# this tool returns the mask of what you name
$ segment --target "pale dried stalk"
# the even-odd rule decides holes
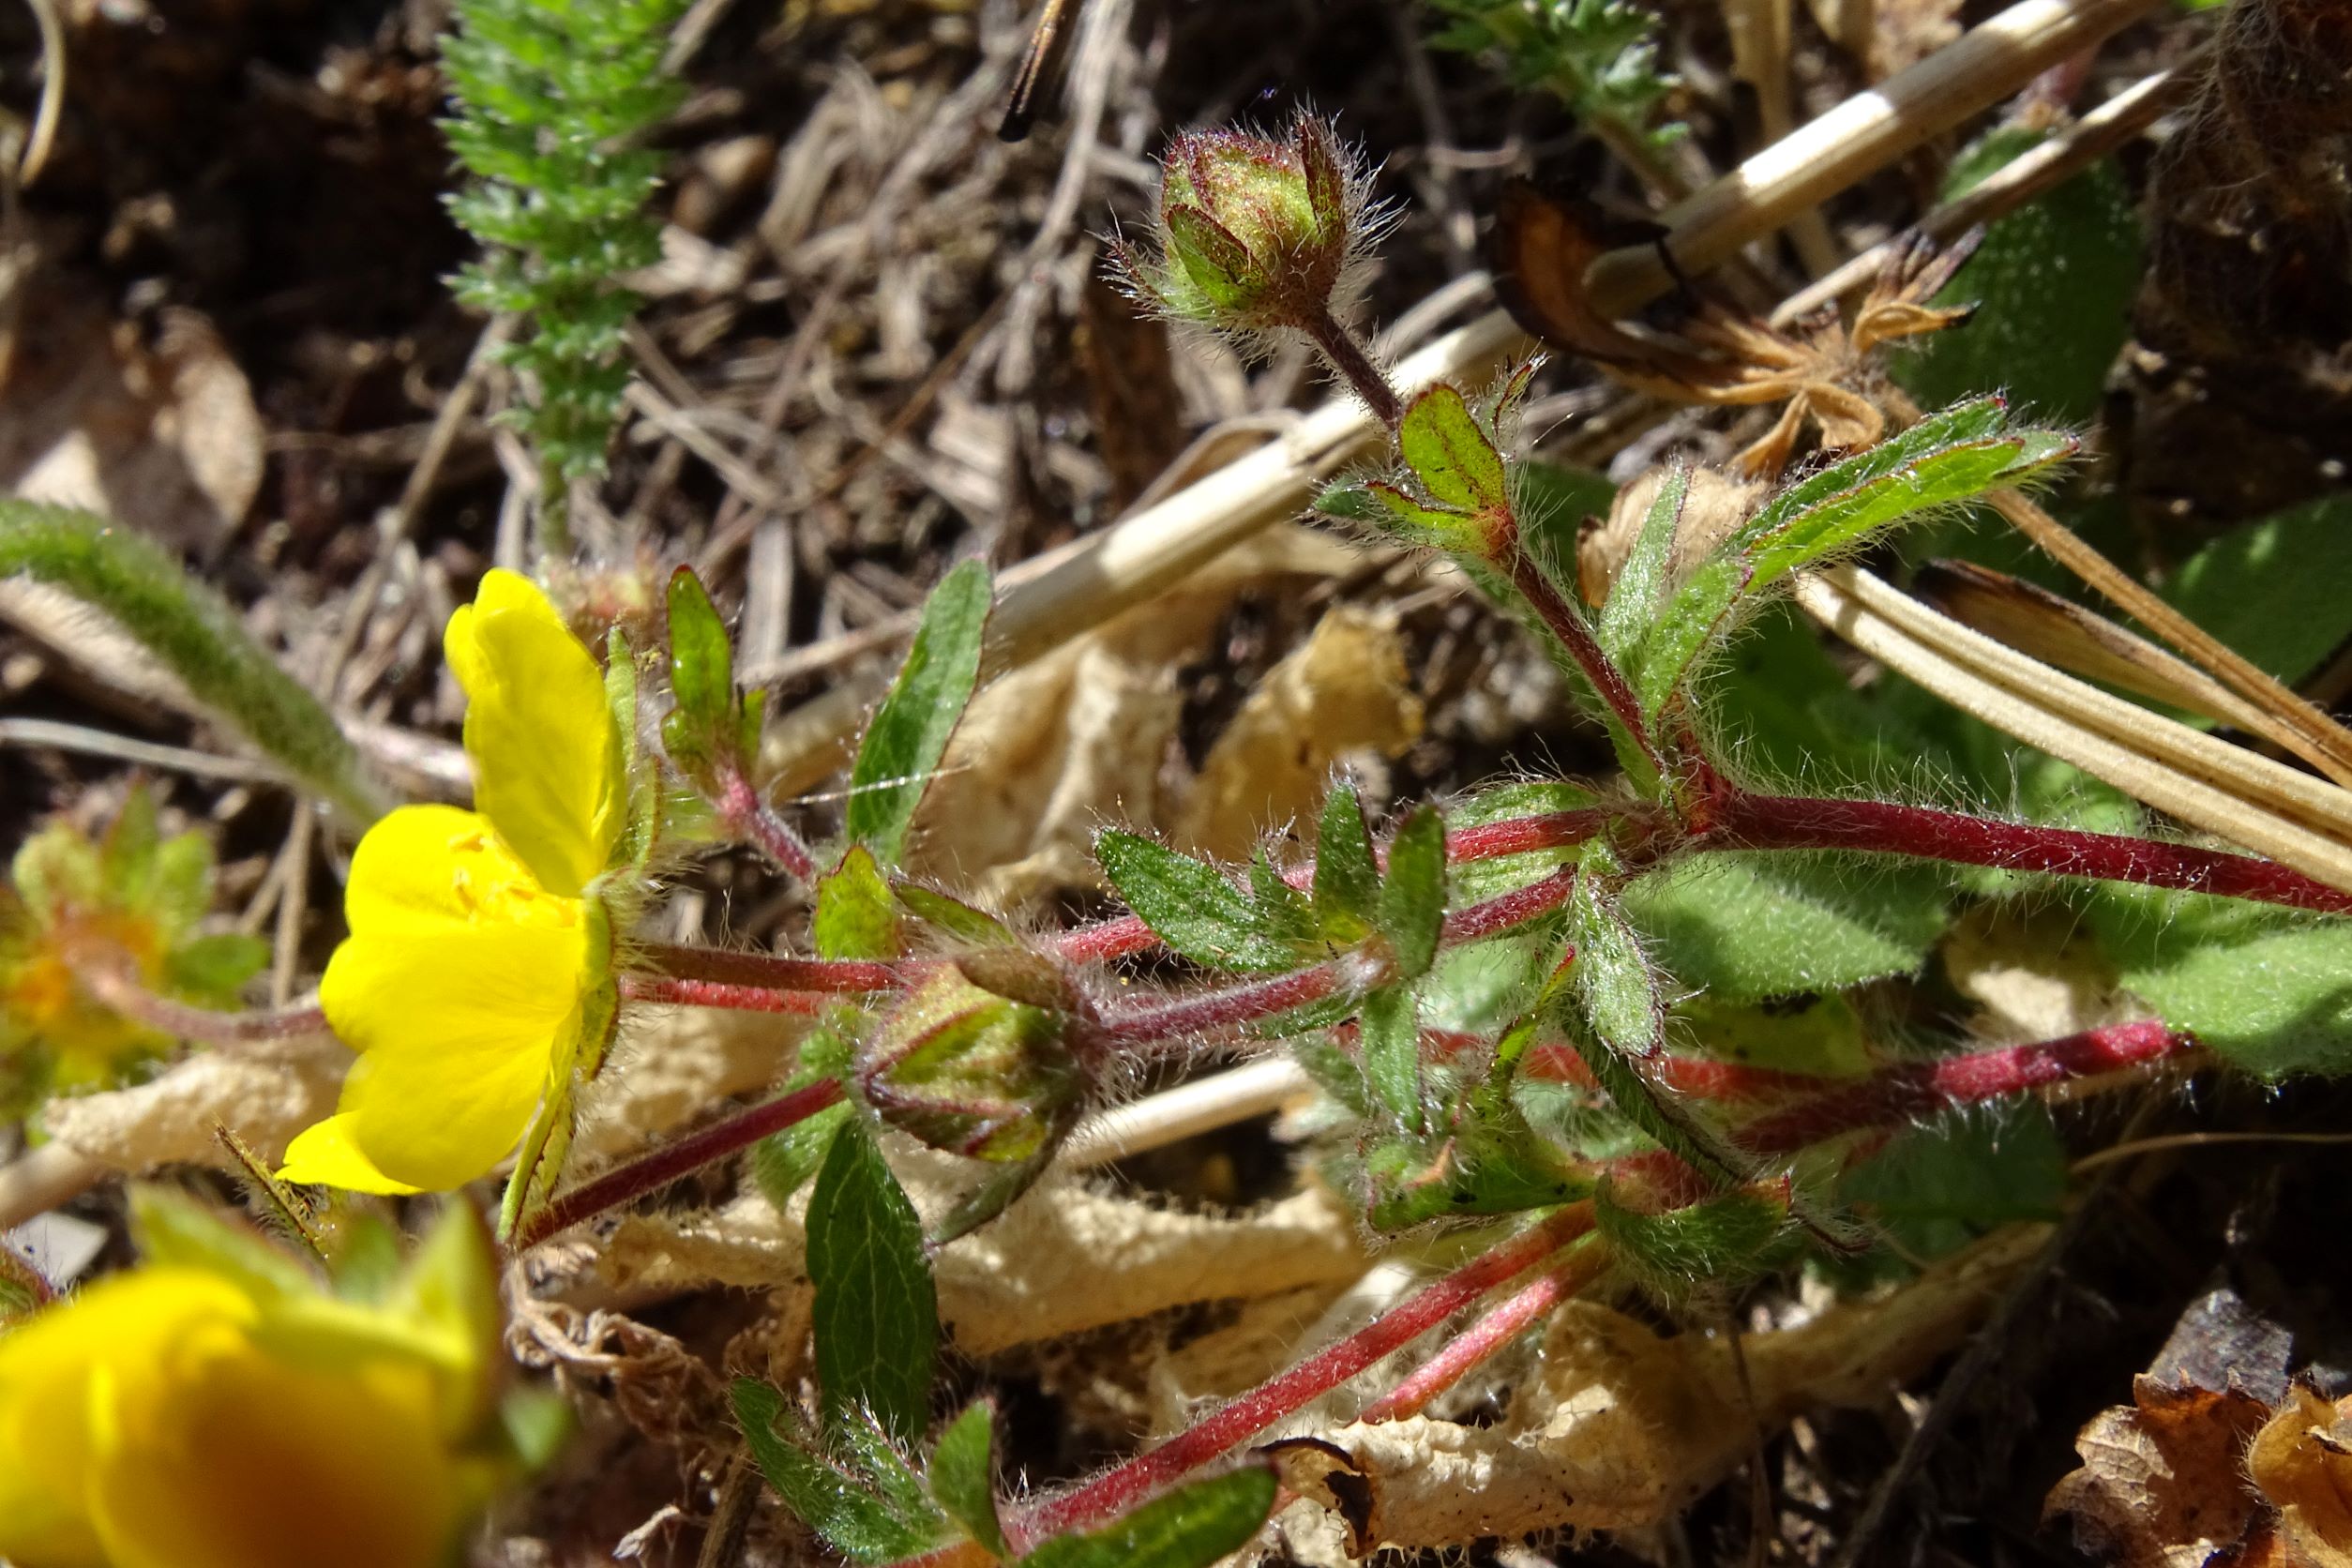
[[[2342,784],[2352,784],[2352,735],[2327,715],[2206,631],[2123,571],[2021,492],[2004,490],[1988,496],[1989,504],[2030,540],[2109,600],[2252,703],[2274,716],[2286,732],[2272,736]]]
[[[1960,625],[1866,573],[1848,567],[1800,579],[1796,593],[1801,607],[1847,641],[1969,714],[2194,826],[2223,836],[2337,888],[2352,891],[2352,795],[2096,689]]]
[[[2069,54],[2090,47],[2154,8],[2154,0],[2024,0],[1874,89],[1854,96],[1661,216],[1671,231],[1665,243],[1686,273],[1702,270],[1724,261],[1758,234],[1779,228],[1799,214],[1933,139]],[[1597,260],[1590,275],[1593,300],[1605,314],[1616,315],[1666,289],[1669,280],[1653,249],[1615,251]]]
[[[108,1172],[106,1168],[65,1144],[53,1142],[30,1151],[0,1169],[0,1232],[6,1231],[78,1196]]]
[[[1277,1055],[1210,1076],[1090,1117],[1073,1134],[1060,1155],[1061,1164],[1081,1168],[1108,1164],[1205,1132],[1276,1111],[1314,1092],[1313,1082],[1292,1059]]]
[[[2017,89],[2058,57],[2091,46],[2150,9],[2155,0],[2024,0],[1927,59],[1798,130],[1664,214],[1673,252],[1686,270],[1703,269]],[[1377,431],[1364,408],[1342,398],[1304,415],[1288,433],[1121,522],[1000,599],[992,629],[991,669],[1015,667],[1167,588],[1265,525],[1297,513],[1323,477],[1358,454]],[[762,746],[761,771],[772,791],[806,790],[836,767],[875,692],[847,681],[771,725]],[[1530,345],[1504,314],[1495,311],[1439,339],[1397,367],[1395,380],[1407,393],[1439,380],[1473,381]],[[1654,253],[1647,248],[1603,256],[1591,280],[1594,304],[1606,314],[1623,314],[1666,292],[1671,282]]]
[[[1938,241],[1948,241],[2037,197],[2138,136],[2179,99],[2182,79],[2176,69],[2147,76],[2064,130],[2015,158],[1957,198],[1929,212],[1914,228]],[[1862,251],[1827,276],[1785,300],[1772,314],[1772,324],[1785,327],[1833,301],[1865,290],[1877,279],[1887,261],[1909,242],[1910,230]]]

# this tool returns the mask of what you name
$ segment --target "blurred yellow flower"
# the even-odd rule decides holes
[[[485,1394],[497,1329],[488,1248],[471,1214],[452,1214],[400,1286],[376,1306],[338,1299],[285,1256],[216,1220],[199,1220],[197,1245],[105,1280],[0,1337],[0,1556],[22,1568],[436,1568],[450,1561],[458,1530],[481,1504],[506,1464]],[[204,1259],[219,1236],[247,1258]]]
[[[566,1093],[576,1065],[598,1053],[614,1017],[611,914],[592,886],[611,865],[627,816],[622,756],[599,667],[535,584],[508,571],[487,574],[475,603],[453,615],[444,639],[449,663],[470,700],[463,737],[475,772],[475,812],[434,806],[400,807],[370,828],[354,855],[345,901],[350,936],[334,954],[321,986],[321,1002],[337,1034],[360,1054],[344,1085],[338,1113],[293,1140],[282,1174],[290,1181],[379,1192],[451,1189],[488,1172],[515,1150],[547,1093]]]

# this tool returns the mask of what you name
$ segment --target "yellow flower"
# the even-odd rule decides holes
[[[611,916],[591,885],[609,868],[627,814],[621,755],[599,668],[537,588],[514,573],[494,569],[445,629],[445,654],[470,701],[463,736],[475,768],[476,810],[407,806],[370,828],[354,855],[345,901],[350,936],[335,952],[321,985],[321,1002],[337,1034],[360,1054],[344,1085],[338,1114],[297,1136],[286,1153],[286,1179],[367,1191],[449,1190],[486,1173],[514,1151],[548,1092],[565,1093],[576,1064],[599,1050],[613,1018]]]
[[[151,1264],[111,1277],[0,1337],[0,1556],[23,1568],[433,1568],[449,1561],[456,1531],[485,1499],[502,1463],[492,1448],[469,1449],[486,1426],[485,1375],[497,1327],[487,1252],[471,1214],[453,1215],[425,1250],[407,1288],[374,1308],[333,1298],[281,1257],[279,1273],[187,1261]]]

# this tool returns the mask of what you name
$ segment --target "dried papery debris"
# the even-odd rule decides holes
[[[229,1167],[214,1128],[224,1123],[264,1154],[275,1157],[294,1136],[331,1110],[351,1054],[345,1047],[323,1031],[307,1037],[219,1049],[193,1057],[145,1085],[51,1102],[44,1114],[44,1126],[56,1141],[113,1170],[135,1174],[173,1163]]]
[[[1874,1404],[1950,1349],[1988,1312],[2002,1288],[2048,1238],[2046,1227],[2023,1227],[1995,1236],[1887,1295],[1838,1304],[1800,1326],[1746,1337],[1744,1348],[1751,1395],[1742,1393],[1731,1349],[1719,1337],[1692,1332],[1664,1338],[1646,1324],[1592,1301],[1574,1301],[1559,1310],[1545,1333],[1535,1380],[1515,1390],[1502,1421],[1486,1426],[1419,1417],[1310,1432],[1274,1444],[1289,1485],[1347,1521],[1350,1554],[1361,1558],[1380,1547],[1438,1546],[1487,1536],[1514,1537],[1564,1528],[1628,1530],[1663,1522],[1751,1454],[1756,1421],[1773,1427],[1811,1404]]]
[[[1687,488],[1675,529],[1668,574],[1678,580],[1709,555],[1750,516],[1770,489],[1762,480],[1738,478],[1712,469],[1694,469],[1687,472]],[[1601,606],[1627,559],[1632,555],[1650,510],[1669,473],[1660,468],[1644,475],[1620,490],[1606,518],[1580,528],[1576,541],[1576,571],[1578,595],[1589,604]]]
[[[1871,354],[1890,341],[1959,325],[1969,311],[1928,305],[1975,248],[1972,234],[1939,251],[1923,239],[1896,250],[1848,325],[1831,309],[1787,333],[1714,298],[1690,290],[1690,315],[1671,332],[1616,322],[1596,309],[1585,291],[1586,267],[1617,239],[1590,206],[1517,179],[1505,187],[1491,243],[1499,293],[1522,327],[1556,348],[1594,360],[1621,383],[1669,401],[1730,406],[1785,404],[1773,426],[1741,452],[1735,466],[1745,476],[1775,480],[1787,467],[1808,423],[1817,429],[1822,449],[1838,453],[1876,445],[1891,423],[1877,396],[1880,384]]]

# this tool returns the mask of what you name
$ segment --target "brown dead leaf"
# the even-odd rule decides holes
[[[2094,1419],[2075,1440],[2084,1467],[2059,1481],[2045,1502],[2044,1516],[2068,1515],[2078,1549],[2126,1568],[2203,1568],[2220,1553],[2233,1552],[2253,1534],[2260,1511],[2239,1470],[2239,1455],[2269,1413],[2253,1395],[2164,1382],[2144,1374],[2133,1380],[2133,1406],[2111,1408]]]
[[[1305,644],[1286,656],[1256,689],[1211,748],[1172,831],[1178,844],[1212,857],[1242,860],[1268,828],[1312,818],[1320,808],[1335,761],[1348,752],[1367,749],[1394,758],[1420,737],[1424,706],[1413,691],[1395,623],[1385,616],[1342,604],[1328,611]]]
[[[209,546],[243,519],[257,494],[263,475],[264,430],[245,378],[208,320],[192,310],[166,309],[150,335],[137,323],[113,321],[101,302],[70,284],[35,282],[20,318],[0,396],[0,487],[22,498],[88,508],[182,549]]]
[[[2254,1439],[2245,1457],[2248,1476],[2268,1503],[2278,1510],[2277,1533],[2284,1560],[2295,1568],[2352,1568],[2352,1398],[2333,1404],[2299,1382]]]
[[[1713,468],[1691,469],[1682,511],[1676,526],[1669,570],[1677,579],[1702,561],[1750,516],[1768,488],[1760,481],[1743,480]],[[1631,554],[1668,471],[1662,468],[1647,472],[1619,491],[1605,520],[1582,528],[1576,541],[1578,593],[1587,602],[1596,607],[1606,602],[1610,588]]]

